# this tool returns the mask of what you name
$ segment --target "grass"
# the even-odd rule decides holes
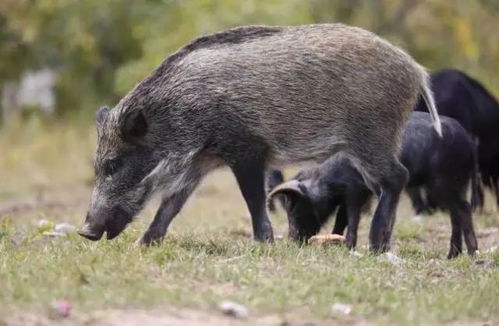
[[[393,241],[393,251],[405,261],[399,266],[393,265],[383,257],[370,256],[366,249],[369,218],[363,218],[359,237],[361,257],[354,257],[343,247],[300,247],[284,238],[273,245],[254,244],[249,236],[251,228],[246,209],[232,176],[225,170],[216,172],[207,179],[174,222],[164,243],[153,248],[139,248],[134,243],[146,227],[156,205],[151,205],[125,233],[113,241],[89,242],[75,235],[51,238],[43,235],[44,228],[37,225],[40,219],[81,225],[90,194],[91,160],[94,144],[93,131],[88,129],[56,126],[48,130],[25,132],[20,136],[18,131],[7,130],[0,134],[0,149],[4,155],[0,163],[0,204],[31,197],[40,198],[40,206],[0,214],[0,325],[24,321],[17,324],[51,324],[49,309],[52,301],[66,299],[72,303],[74,314],[64,322],[71,324],[104,323],[102,313],[109,315],[116,311],[130,320],[141,311],[147,311],[146,316],[170,316],[186,308],[189,316],[199,312],[204,325],[219,314],[215,306],[222,300],[228,299],[244,304],[250,311],[249,324],[295,323],[330,324],[399,324],[410,325],[451,323],[456,324],[499,322],[499,251],[499,219],[490,202],[485,213],[475,215],[475,221],[481,253],[476,260],[463,256],[450,261],[445,259],[450,235],[450,221],[446,215],[440,214],[417,221],[411,220],[412,212],[406,199],[401,203]],[[272,218],[276,235],[286,235],[286,220],[281,212]],[[350,315],[333,314],[330,309],[335,302],[352,306]],[[220,318],[214,324],[231,323]],[[30,319],[22,319],[23,315],[34,316]],[[55,201],[58,205],[42,205]]]

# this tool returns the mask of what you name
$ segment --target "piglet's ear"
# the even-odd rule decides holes
[[[102,126],[108,116],[110,111],[109,107],[105,106],[103,106],[97,111],[96,116],[96,120],[97,126]]]
[[[272,200],[274,196],[284,194],[292,194],[300,196],[305,196],[305,191],[303,184],[299,181],[295,179],[282,183],[274,188],[267,197]]]
[[[283,204],[288,213],[290,209],[295,206],[295,205],[300,198],[308,197],[306,188],[303,183],[295,179],[288,181],[283,183],[274,188],[270,193],[267,200],[270,202],[272,202],[274,198],[283,196],[282,197],[284,200]]]
[[[124,116],[122,118],[120,122],[120,131],[122,136],[125,140],[134,141],[138,140],[143,137],[147,133],[148,129],[148,124],[145,116],[141,110],[137,109],[135,110],[129,110],[128,112],[124,112]]]

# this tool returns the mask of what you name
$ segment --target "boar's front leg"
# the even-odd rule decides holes
[[[266,211],[265,173],[265,164],[263,159],[246,159],[243,161],[239,161],[231,165],[232,170],[236,178],[251,215],[252,221],[254,239],[259,242],[265,242],[263,241],[273,242],[273,232],[271,224]]]
[[[163,239],[171,222],[179,212],[198,184],[199,182],[197,181],[190,184],[177,193],[162,199],[160,206],[153,220],[148,229],[139,241],[139,245],[150,245],[161,242]]]

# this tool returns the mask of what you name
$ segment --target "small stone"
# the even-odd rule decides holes
[[[66,233],[51,231],[46,231],[41,234],[48,237],[62,237],[66,236]]]
[[[66,318],[70,316],[71,312],[71,305],[69,301],[65,300],[58,300],[60,301],[55,301],[52,305],[53,310],[58,317],[62,317]]]
[[[308,244],[317,245],[322,245],[337,244],[345,242],[345,238],[343,235],[333,234],[324,234],[322,235],[315,235],[308,239]]]
[[[352,309],[350,305],[342,303],[334,303],[332,307],[332,313],[338,315],[347,315],[351,313]]]
[[[241,319],[246,319],[249,315],[248,311],[245,306],[242,305],[231,301],[222,301],[219,305],[219,309],[226,315],[236,318]]]
[[[57,232],[67,234],[76,232],[77,228],[74,226],[68,223],[59,223],[54,226],[54,231]]]
[[[52,223],[46,219],[42,219],[38,221],[37,226],[40,228],[51,227]]]
[[[349,255],[356,258],[360,258],[364,256],[360,253],[356,251],[352,250],[353,251],[349,251]]]
[[[399,257],[396,255],[389,252],[388,252],[384,254],[384,255],[387,261],[391,263],[396,266],[398,266],[402,265],[404,261]]]
[[[50,221],[46,219],[42,219],[38,221],[37,226],[39,232],[49,232],[53,230],[53,228],[54,224]]]
[[[418,215],[413,216],[412,221],[419,223],[423,222],[423,216],[418,214]]]

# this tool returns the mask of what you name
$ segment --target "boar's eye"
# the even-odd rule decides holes
[[[106,160],[103,165],[103,174],[107,177],[112,175],[116,173],[123,165],[123,160],[120,158],[116,158],[114,159]]]

